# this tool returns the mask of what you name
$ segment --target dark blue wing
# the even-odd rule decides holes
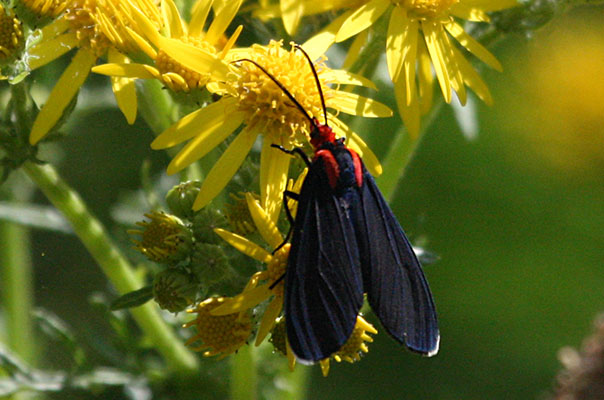
[[[364,289],[367,294],[369,303],[388,333],[411,350],[426,355],[437,354],[439,343],[439,333],[435,308],[429,287],[418,260],[401,227],[370,174],[363,167],[364,181],[361,191],[361,203],[362,213],[356,220],[357,240],[361,257]]]
[[[362,276],[355,234],[347,205],[354,201],[350,196],[356,196],[357,204],[359,195],[358,190],[349,190],[340,196],[336,196],[329,185],[322,159],[319,159],[312,164],[301,189],[285,280],[285,314],[288,340],[293,352],[299,359],[313,362],[326,358],[341,348],[353,331],[357,316],[363,302]]]

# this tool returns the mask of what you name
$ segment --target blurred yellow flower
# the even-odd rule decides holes
[[[59,17],[40,31],[42,39],[28,51],[27,60],[32,71],[56,59],[74,48],[79,48],[71,62],[55,85],[35,121],[30,134],[30,143],[35,144],[41,140],[57,122],[86,79],[92,67],[99,57],[106,55],[110,62],[127,62],[127,57],[122,53],[134,50],[135,46],[127,32],[126,27],[137,30],[136,25],[130,16],[134,6],[142,10],[159,28],[160,16],[159,8],[150,0],[72,0],[61,3],[46,1],[43,5],[33,0],[25,0],[32,10],[55,13],[62,12]],[[129,123],[133,123],[136,116],[136,95],[134,83],[131,79],[113,77],[111,83],[118,105],[126,117]]]
[[[508,127],[510,134],[520,139],[523,146],[528,145],[537,156],[536,160],[513,148],[509,156],[523,163],[531,161],[537,166],[542,167],[544,162],[567,173],[583,174],[591,172],[600,177],[604,162],[604,103],[602,99],[604,92],[604,82],[601,75],[604,70],[604,37],[602,33],[601,17],[586,11],[565,17],[557,21],[557,28],[537,33],[526,52],[520,54],[516,51],[511,58],[510,74],[515,75],[522,74],[523,78],[510,87],[508,83],[502,93],[506,115],[501,122]],[[524,96],[518,97],[519,92]]]
[[[144,53],[152,60],[154,65],[135,63],[116,63],[100,65],[93,68],[93,72],[116,77],[124,77],[136,79],[157,79],[174,91],[187,91],[204,86],[211,77],[210,73],[201,74],[185,67],[173,58],[166,54],[163,48],[172,44],[167,38],[179,41],[202,49],[221,58],[232,48],[243,27],[240,26],[226,43],[223,40],[225,31],[236,14],[241,4],[242,0],[231,1],[217,12],[206,33],[204,28],[213,1],[199,1],[193,9],[189,26],[183,21],[173,0],[162,0],[162,18],[166,37],[162,36],[156,29],[151,20],[136,8],[133,15],[147,40],[136,32],[128,28],[130,35]]]
[[[211,72],[215,81],[206,85],[210,92],[223,96],[220,100],[186,116],[156,138],[151,146],[155,149],[164,149],[189,140],[188,144],[176,155],[168,167],[168,174],[176,173],[205,155],[242,125],[246,126],[237,135],[206,177],[193,207],[198,210],[208,204],[225,186],[238,169],[256,141],[257,136],[261,133],[265,136],[262,146],[260,168],[260,193],[262,206],[274,222],[279,214],[291,156],[270,146],[275,143],[289,149],[307,143],[310,126],[303,113],[295,107],[279,87],[264,73],[252,63],[223,64],[225,69],[209,68],[206,60],[210,54],[200,49],[182,46],[188,53],[182,52],[179,58],[175,49],[167,49],[181,64],[200,73]],[[315,80],[307,60],[299,51],[283,49],[281,42],[272,41],[268,46],[255,45],[250,48],[231,50],[226,57],[227,62],[245,59],[252,60],[265,69],[287,88],[310,115],[322,116],[323,114]],[[341,70],[330,70],[321,60],[315,64],[324,93],[327,107],[349,114],[370,117],[386,117],[392,114],[389,108],[373,100],[328,86],[349,84],[374,87],[370,81]],[[362,140],[334,115],[328,113],[328,121],[339,134],[348,138],[348,145],[363,156],[365,163],[375,176],[382,172],[379,163]],[[320,56],[315,48],[304,48],[314,60]]]

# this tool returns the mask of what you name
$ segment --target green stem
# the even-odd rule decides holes
[[[311,369],[307,366],[298,365],[292,372],[288,372],[287,380],[288,384],[288,391],[284,393],[281,397],[284,400],[298,400],[306,398],[308,379],[308,374]]]
[[[162,90],[162,85],[156,80],[145,79],[143,82],[143,94],[138,97],[138,101],[140,114],[156,136],[172,125],[176,106],[170,97],[166,90]]]
[[[32,326],[31,311],[33,307],[32,269],[31,260],[29,254],[30,243],[28,229],[11,222],[0,222],[0,257],[2,267],[0,271],[0,282],[1,289],[0,293],[6,322],[7,340],[8,347],[30,365],[34,365],[35,351],[35,344]]]
[[[257,397],[257,367],[255,358],[256,348],[252,345],[247,345],[241,347],[236,354],[231,356],[231,367],[230,396],[231,400],[255,400]]]
[[[28,162],[23,165],[24,170],[57,209],[61,211],[72,226],[76,234],[121,295],[141,288],[142,283],[135,275],[131,266],[111,240],[104,227],[88,210],[82,199],[61,178],[51,165],[47,164],[42,166]],[[152,340],[158,351],[166,360],[169,366],[176,372],[187,374],[192,374],[197,371],[198,363],[194,355],[186,349],[180,340],[163,320],[153,304],[148,304],[130,310],[135,320],[147,336]]]

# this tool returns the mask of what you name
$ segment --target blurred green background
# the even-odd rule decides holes
[[[403,399],[536,399],[551,389],[560,366],[556,352],[565,345],[578,346],[590,331],[594,317],[604,309],[604,130],[604,37],[602,8],[582,8],[556,19],[529,39],[513,34],[492,49],[504,66],[504,72],[481,71],[496,100],[493,108],[477,103],[480,128],[475,138],[468,138],[458,129],[451,107],[445,107],[427,133],[397,191],[392,206],[407,234],[441,259],[425,268],[439,312],[442,350],[429,360],[407,352],[383,333],[376,336],[369,353],[358,364],[333,363],[329,377],[322,378],[318,367],[312,368],[310,399],[394,398]],[[141,162],[149,158],[154,172],[161,173],[169,159],[164,153],[151,151],[148,145],[152,139],[143,123],[128,126],[109,98],[91,92],[107,81],[96,76],[80,98],[91,106],[75,113],[57,165],[68,182],[73,185],[118,238],[125,239],[124,227],[116,226],[111,214],[115,204],[140,186]],[[105,321],[93,311],[87,299],[93,291],[110,293],[105,278],[77,240],[67,235],[36,231],[33,236],[37,304],[51,310],[69,323],[78,335],[103,342],[102,334],[112,335]],[[395,132],[401,120],[394,118],[363,125],[373,130],[360,132],[379,155],[383,155],[391,132]],[[45,368],[63,365],[59,351],[42,360]],[[382,89],[380,96],[390,96],[390,91]],[[394,107],[393,99],[381,98]]]

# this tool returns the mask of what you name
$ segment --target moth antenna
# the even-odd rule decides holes
[[[273,75],[269,72],[263,67],[255,61],[247,58],[236,60],[230,63],[244,62],[248,62],[254,64],[258,68],[272,80],[283,92],[294,104],[305,116],[313,127],[317,128],[317,122],[313,119],[299,102],[295,98],[287,88]]]
[[[326,106],[324,96],[319,78],[318,79],[318,74],[315,67],[313,62],[310,57],[303,48],[299,45],[295,45],[296,49],[301,51],[302,53],[308,61],[315,79],[320,97],[324,115],[325,125],[328,125]]]

